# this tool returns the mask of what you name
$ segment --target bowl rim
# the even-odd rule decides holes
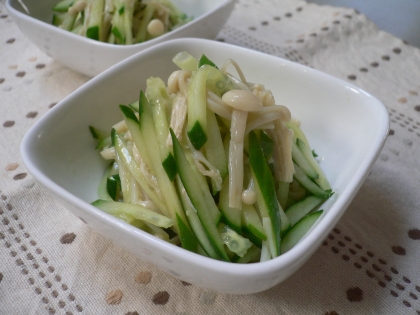
[[[131,56],[106,70],[78,88],[63,99],[41,117],[35,123],[24,136],[21,145],[21,155],[28,172],[45,187],[64,200],[83,210],[93,213],[104,222],[116,224],[117,228],[123,228],[146,242],[151,242],[157,246],[164,247],[167,252],[175,257],[192,261],[197,264],[219,272],[233,275],[254,274],[268,274],[301,260],[305,252],[316,250],[324,239],[325,235],[331,231],[339,220],[363,183],[385,143],[389,129],[389,115],[387,110],[380,100],[369,93],[350,83],[326,73],[292,61],[258,51],[226,43],[206,39],[192,38],[182,38],[166,41],[145,49]],[[203,44],[218,45],[256,54],[269,58],[274,58],[283,63],[299,69],[313,72],[322,79],[328,79],[356,90],[372,100],[375,108],[381,117],[381,124],[376,137],[364,159],[350,179],[346,187],[339,195],[330,207],[323,213],[322,217],[310,231],[310,237],[305,237],[291,250],[279,256],[267,261],[248,264],[237,264],[229,262],[220,261],[194,253],[154,237],[146,232],[140,230],[100,210],[67,191],[37,169],[30,155],[31,140],[44,123],[50,120],[51,116],[63,106],[70,106],[72,98],[87,92],[93,87],[131,63],[141,60],[143,55],[163,50],[168,46],[172,45],[193,44],[198,45]]]
[[[63,36],[70,38],[75,41],[79,41],[85,44],[91,44],[101,48],[109,48],[117,51],[122,50],[136,50],[144,46],[144,49],[162,42],[162,41],[169,40],[178,33],[190,28],[197,24],[202,20],[213,14],[224,7],[235,4],[236,0],[221,0],[220,4],[211,10],[206,12],[198,17],[194,17],[191,21],[173,30],[155,38],[139,43],[128,45],[122,45],[112,44],[91,39],[84,36],[78,35],[55,26],[30,15],[21,12],[14,7],[11,2],[15,1],[20,3],[20,0],[6,0],[6,8],[13,17],[18,19],[32,22],[41,27],[44,27]],[[22,6],[24,10],[26,9]]]

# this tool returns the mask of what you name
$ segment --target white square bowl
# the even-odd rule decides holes
[[[115,45],[92,40],[59,28],[51,24],[53,14],[52,7],[60,0],[6,0],[6,6],[10,15],[17,23],[22,32],[42,51],[58,62],[76,71],[91,77],[95,76],[120,61],[140,51],[157,44],[171,39],[187,37],[214,39],[222,28],[229,17],[235,5],[235,0],[171,0],[181,11],[194,18],[192,21],[174,30],[154,39],[142,43],[131,45]],[[26,9],[21,4],[25,5]]]
[[[317,249],[340,218],[362,184],[385,142],[389,124],[387,111],[379,100],[351,84],[305,66],[255,51],[214,41],[199,39],[179,39],[163,43],[136,54],[94,78],[60,102],[39,120],[24,137],[21,147],[22,158],[29,172],[70,210],[93,229],[141,259],[153,263],[162,270],[182,280],[201,287],[233,294],[249,294],[269,289],[284,280],[298,270]],[[234,59],[242,69],[248,81],[260,83],[273,92],[277,104],[287,105],[293,116],[301,120],[303,129],[313,147],[322,159],[321,165],[330,181],[335,192],[334,196],[323,205],[324,213],[306,236],[293,248],[285,254],[266,262],[242,265],[218,261],[192,253],[156,238],[90,205],[97,197],[97,186],[107,164],[94,149],[95,143],[88,129],[89,124],[105,130],[122,119],[118,105],[132,102],[138,99],[140,90],[145,88],[146,79],[151,76],[160,77],[165,80],[176,67],[172,62],[173,55],[181,51],[187,51],[197,57],[204,53],[217,64],[222,64],[228,58]]]

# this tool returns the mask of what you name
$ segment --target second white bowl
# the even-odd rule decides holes
[[[52,8],[59,0],[47,0],[43,1],[27,0],[22,1],[28,10],[29,15],[19,0],[6,0],[6,6],[11,16],[17,23],[24,34],[41,50],[60,63],[76,71],[91,77],[95,76],[120,61],[140,51],[157,44],[171,39],[187,37],[214,39],[222,28],[230,15],[236,0],[173,0],[173,2],[181,11],[194,18],[192,21],[172,31],[154,39],[142,43],[131,45],[114,45],[89,39],[58,28],[51,24],[53,12]]]

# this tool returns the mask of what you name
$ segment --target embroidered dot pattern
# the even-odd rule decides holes
[[[82,305],[78,303],[76,296],[70,292],[64,300],[65,291],[68,291],[68,285],[62,281],[62,277],[56,271],[54,266],[50,264],[49,258],[43,255],[43,250],[39,247],[37,242],[26,229],[25,225],[20,221],[19,210],[14,207],[11,203],[0,204],[0,226],[7,227],[2,231],[0,228],[0,242],[10,251],[10,255],[19,269],[22,276],[25,277],[28,284],[32,289],[34,293],[40,297],[40,301],[45,305],[48,314],[57,314],[57,308],[62,309],[68,314],[75,314],[82,313],[84,309]],[[10,163],[6,167],[10,172],[20,167],[18,163]],[[1,194],[3,202],[8,199],[5,194]],[[69,310],[74,309],[76,313]],[[0,273],[1,277],[4,276]]]
[[[348,263],[352,263],[355,268],[359,270],[364,270],[366,276],[374,281],[382,288],[389,289],[390,295],[396,298],[400,298],[399,292],[404,291],[408,291],[408,295],[413,301],[418,299],[416,292],[420,293],[420,286],[413,283],[407,276],[401,275],[396,267],[388,265],[387,261],[378,257],[373,252],[364,249],[362,245],[354,242],[351,237],[343,234],[338,228],[334,228],[322,245],[331,248],[332,253],[340,255],[343,260]],[[347,299],[351,302],[359,302],[363,300],[363,290],[359,287],[351,287],[346,292]],[[397,255],[406,255],[406,250],[402,247],[397,245],[391,247],[392,252]],[[413,240],[413,234],[417,236],[419,229],[413,228],[407,232],[407,237]],[[412,307],[412,302],[401,298],[401,304],[407,307]],[[419,309],[416,313],[420,313]]]
[[[68,233],[64,234],[60,239],[60,242],[63,244],[70,244],[74,241],[76,237],[75,233]]]
[[[168,303],[170,296],[168,292],[166,291],[160,291],[155,294],[152,299],[152,302],[157,305],[164,305],[167,303]]]
[[[140,284],[147,284],[151,282],[152,276],[151,272],[147,271],[142,271],[138,273],[135,278],[135,281]]]
[[[363,300],[363,292],[359,287],[355,287],[347,290],[347,299],[351,302],[359,302]]]
[[[123,291],[118,289],[117,290],[113,290],[107,293],[106,297],[105,299],[107,304],[112,305],[120,304],[123,296]]]

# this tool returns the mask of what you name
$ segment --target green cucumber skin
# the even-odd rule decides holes
[[[190,171],[191,166],[186,157],[178,140],[172,130],[170,129],[173,145],[174,155],[179,175],[193,206],[197,211],[198,216],[215,250],[222,260],[230,261],[224,248],[224,245],[218,230],[217,226],[209,214],[207,209],[208,205],[208,201],[204,196],[200,186],[197,182],[194,177],[191,176]],[[214,204],[216,208],[218,207]]]
[[[258,244],[261,244],[261,241],[266,241],[267,239],[260,217],[258,215],[257,211],[253,206],[249,205],[243,204],[242,213],[242,221],[243,229],[247,231],[247,235],[252,234],[255,239],[256,237],[259,241]]]
[[[213,67],[217,69],[219,68],[206,56],[207,55],[202,54],[199,60],[198,64],[198,68],[199,68],[204,65],[208,65]]]
[[[318,173],[318,178],[314,181],[324,190],[331,190],[331,186],[327,178],[326,177],[324,172],[316,160],[311,150],[304,141],[299,138],[296,138],[296,143],[299,149],[303,154],[313,169]]]
[[[176,218],[180,232],[180,235],[179,233],[182,248],[197,253],[198,249],[198,242],[196,237],[194,234],[178,214],[176,214]]]
[[[324,201],[325,201],[325,199],[314,196],[311,195],[289,207],[285,212],[290,221],[290,223],[292,226],[294,225],[301,219]]]
[[[313,225],[319,218],[322,214],[324,210],[319,210],[309,214],[304,217],[293,226],[289,230],[283,237],[281,241],[281,253],[284,254],[297,244],[307,233]]]
[[[107,178],[107,191],[110,196],[113,199],[111,200],[117,201],[117,197],[120,190],[121,185],[121,181],[119,175],[113,175]]]
[[[162,163],[162,165],[170,180],[172,181],[174,180],[176,175],[177,175],[177,170],[175,160],[172,154],[173,153],[169,153]]]
[[[57,3],[57,4],[53,6],[52,10],[56,12],[59,12],[66,13],[68,10],[73,4],[75,0],[63,0]]]
[[[186,196],[181,192],[183,187],[182,183],[179,176],[176,179],[181,201],[183,208],[192,231],[197,241],[201,247],[201,249],[205,252],[206,256],[211,257],[215,259],[220,259],[220,257],[214,249],[208,236],[202,225],[200,220],[197,214],[195,209],[190,204],[187,196]]]
[[[220,131],[219,125],[215,114],[209,110],[207,110],[207,116],[206,114],[208,132],[207,137],[207,141],[204,146],[205,151],[205,155],[207,159],[215,168],[219,170],[222,180],[224,180],[228,173],[228,166],[227,155],[223,144],[223,140],[221,136]],[[213,184],[213,195],[217,192]]]
[[[199,121],[196,121],[192,128],[187,132],[189,138],[195,149],[199,150],[207,141],[207,136],[204,130]]]
[[[173,220],[167,217],[157,213],[152,210],[137,205],[119,202],[114,201],[110,200],[104,200],[98,199],[91,203],[94,206],[112,215],[117,215],[118,213],[125,212],[133,216],[137,219],[148,222],[155,225],[159,227],[168,228],[173,225]]]
[[[257,181],[258,186],[260,191],[268,212],[268,216],[271,222],[274,240],[275,250],[275,254],[277,257],[280,253],[281,225],[281,220],[279,206],[277,199],[274,182],[271,171],[262,150],[255,132],[251,131],[249,134],[249,161],[253,172]]]
[[[331,193],[328,191],[326,191],[321,188],[309,178],[299,166],[294,163],[295,172],[294,177],[299,184],[306,188],[306,189],[314,195],[321,198],[327,199],[330,195]]]
[[[97,26],[91,26],[93,27],[89,27],[86,31],[86,37],[87,37],[94,40],[99,40],[99,27]]]
[[[292,156],[294,161],[310,179],[315,180],[319,178],[319,174],[318,173],[307,160],[303,153],[295,142],[292,142]]]

